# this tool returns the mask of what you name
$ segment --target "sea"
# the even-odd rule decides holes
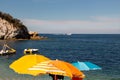
[[[0,49],[2,49],[3,44],[6,42],[11,47],[17,50],[16,54],[12,55],[0,56],[0,80],[52,80],[52,78],[48,75],[44,75],[34,76],[26,74],[19,74],[14,71],[11,69],[9,67],[10,64],[21,57],[24,56],[23,51],[26,48],[35,48],[39,49],[39,54],[43,55],[51,59],[57,59],[65,61],[70,63],[78,61],[82,61],[83,62],[88,61],[93,63],[96,64],[102,68],[101,70],[97,70],[83,71],[83,73],[87,76],[83,79],[86,80],[120,80],[120,34],[73,34],[69,35],[65,34],[38,34],[41,36],[48,37],[48,39],[42,40],[6,40],[8,41],[1,40],[0,43]],[[72,80],[68,77],[65,77],[64,80]],[[24,65],[20,65],[20,67],[21,69],[21,66],[25,66]]]

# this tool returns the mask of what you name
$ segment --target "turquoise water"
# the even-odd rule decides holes
[[[84,71],[86,78],[83,80],[120,80],[120,35],[117,34],[105,35],[86,34],[74,34],[69,36],[65,35],[60,35],[46,34],[42,34],[42,36],[46,36],[50,38],[47,40],[30,40],[12,41],[7,41],[7,42],[9,45],[17,50],[17,52],[15,55],[7,56],[0,56],[0,80],[52,80],[50,76],[46,75],[42,75],[34,77],[35,76],[28,75],[24,75],[15,73],[14,71],[9,68],[9,65],[14,61],[24,55],[22,51],[26,48],[38,48],[39,50],[39,54],[45,55],[46,56],[52,59],[58,59],[63,60],[68,62],[83,61],[89,61],[98,65],[102,67],[102,70],[88,71]],[[70,80],[70,78],[66,77],[65,76],[65,80]],[[0,41],[0,44],[3,45],[4,41]],[[22,65],[21,65],[19,66],[24,66]],[[1,46],[0,49],[2,48]]]

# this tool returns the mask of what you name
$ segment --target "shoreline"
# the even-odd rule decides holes
[[[15,41],[13,40],[47,40],[48,38],[49,37],[38,36],[36,37],[32,37],[29,39],[14,39],[16,38],[10,39],[2,39],[4,40],[0,39],[0,41],[4,41],[5,40],[6,41],[11,40]]]

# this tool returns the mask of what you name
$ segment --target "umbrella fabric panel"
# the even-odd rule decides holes
[[[70,69],[72,73],[73,77],[85,78],[85,75],[82,73],[84,72],[82,72],[71,64],[67,62],[64,63],[70,68]]]
[[[90,62],[85,62],[85,63],[91,70],[95,70],[100,69],[102,68],[97,65]]]
[[[86,64],[82,62],[77,62],[79,63],[72,63],[73,65],[74,66],[80,70],[90,70],[88,66]]]
[[[66,72],[66,74],[70,77],[72,77],[72,74],[70,68],[66,67],[68,66],[66,65],[61,61],[57,60],[54,60],[49,63],[50,64],[51,64],[62,70]]]
[[[29,74],[27,69],[32,66],[37,64],[38,63],[45,61],[50,60],[50,59],[44,56],[40,55],[39,55],[33,54],[35,55],[26,55],[13,62],[9,67],[15,71],[16,72],[22,74]]]
[[[94,70],[101,69],[101,67],[97,66],[97,65],[90,62],[81,62],[77,61],[79,62],[75,62],[71,64],[80,70],[83,71],[87,70],[86,71],[90,70]]]

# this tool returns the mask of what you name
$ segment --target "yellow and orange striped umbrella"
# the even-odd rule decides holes
[[[28,69],[33,73],[37,72],[35,71],[40,72],[46,74],[51,74],[58,75],[67,76],[71,78],[74,77],[84,78],[86,76],[84,74],[72,65],[69,63],[64,61],[58,60],[51,60],[47,61],[41,62],[35,65]]]

